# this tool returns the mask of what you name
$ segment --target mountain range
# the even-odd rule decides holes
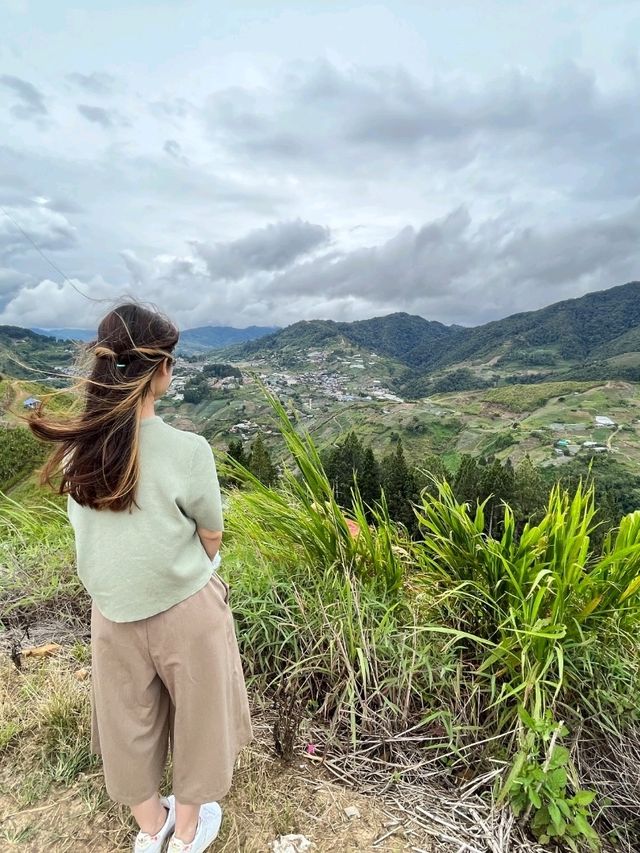
[[[277,332],[244,345],[238,353],[253,355],[281,349],[297,341],[314,347],[333,339],[341,338],[398,360],[410,367],[437,369],[495,357],[518,362],[525,353],[529,359],[537,352],[545,352],[542,363],[549,364],[551,354],[560,360],[600,359],[631,351],[640,351],[640,280],[556,303],[541,309],[516,314],[475,327],[449,326],[402,312],[360,321],[344,322],[314,320],[295,323]]]
[[[252,340],[278,331],[279,327],[272,326],[262,327],[253,325],[245,328],[237,328],[229,326],[205,326],[192,328],[181,331],[180,336],[179,349],[185,353],[192,354]],[[31,332],[60,340],[89,341],[93,339],[96,334],[95,330],[80,328],[32,328]]]
[[[294,363],[314,348],[346,343],[391,359],[405,369],[398,385],[410,394],[419,395],[433,392],[433,377],[456,377],[452,390],[463,390],[465,382],[470,387],[482,387],[482,383],[495,384],[500,380],[511,382],[538,382],[553,378],[614,378],[640,380],[640,280],[555,303],[541,309],[519,313],[475,327],[448,325],[403,312],[352,322],[325,320],[300,321],[284,328],[251,326],[245,329],[209,326],[188,329],[181,333],[181,346],[186,354],[224,348],[225,357],[231,360],[277,356],[281,363],[290,357]],[[27,333],[34,337],[29,344],[30,350],[47,349],[45,334],[53,338],[93,336],[91,330],[53,329]],[[3,345],[15,348],[17,339],[28,332],[17,327],[0,327],[0,363]]]
[[[512,382],[538,382],[550,379],[615,379],[640,380],[640,280],[604,290],[591,292],[581,297],[561,301],[540,309],[519,313],[475,327],[447,325],[403,312],[354,322],[302,321],[228,351],[230,358],[258,358],[277,353],[293,359],[304,350],[332,344],[348,343],[390,358],[404,366],[405,372],[396,384],[398,390],[412,396],[420,396],[437,391],[461,390],[495,383],[501,379]],[[455,382],[434,385],[431,379],[435,376],[455,377]]]

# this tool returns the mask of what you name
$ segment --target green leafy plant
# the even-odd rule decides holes
[[[551,491],[545,515],[537,524],[527,524],[517,537],[513,511],[505,503],[503,530],[499,539],[484,534],[484,501],[471,510],[468,503],[458,503],[449,484],[442,480],[436,497],[425,492],[417,514],[424,536],[413,548],[419,582],[435,592],[432,619],[460,631],[459,642],[476,666],[478,689],[490,691],[487,702],[499,715],[495,721],[499,731],[513,727],[519,703],[536,719],[557,702],[563,703],[580,694],[586,671],[594,669],[592,650],[600,638],[624,631],[627,626],[637,625],[640,613],[640,510],[623,517],[618,530],[607,535],[601,557],[590,551],[590,535],[594,527],[594,490],[579,483],[573,497],[557,483]]]
[[[574,769],[571,765],[569,749],[558,741],[569,733],[565,724],[555,722],[550,711],[546,712],[542,719],[534,720],[521,705],[519,715],[526,732],[522,747],[514,759],[511,770],[498,798],[499,803],[508,798],[515,815],[530,823],[531,830],[541,843],[561,842],[575,852],[586,844],[593,852],[601,849],[599,838],[591,824],[590,806],[596,796],[595,792],[581,789]]]

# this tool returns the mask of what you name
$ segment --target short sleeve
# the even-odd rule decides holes
[[[224,528],[222,510],[222,501],[213,451],[204,437],[198,436],[197,445],[191,462],[190,477],[188,492],[189,496],[188,504],[186,508],[187,514],[195,521],[197,526],[212,531],[222,531]]]

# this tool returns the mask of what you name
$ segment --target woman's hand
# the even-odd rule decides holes
[[[202,528],[197,528],[196,531],[205,550],[210,559],[213,560],[219,549],[222,537],[222,531],[212,531]]]

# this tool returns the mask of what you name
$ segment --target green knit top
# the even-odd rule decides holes
[[[139,475],[135,506],[129,511],[97,510],[82,506],[69,496],[66,509],[75,534],[78,576],[101,613],[114,622],[126,622],[146,618],[165,610],[202,589],[212,576],[212,564],[196,532],[197,526],[212,531],[223,531],[222,502],[214,458],[211,448],[203,436],[173,428],[156,415],[140,420]]]

